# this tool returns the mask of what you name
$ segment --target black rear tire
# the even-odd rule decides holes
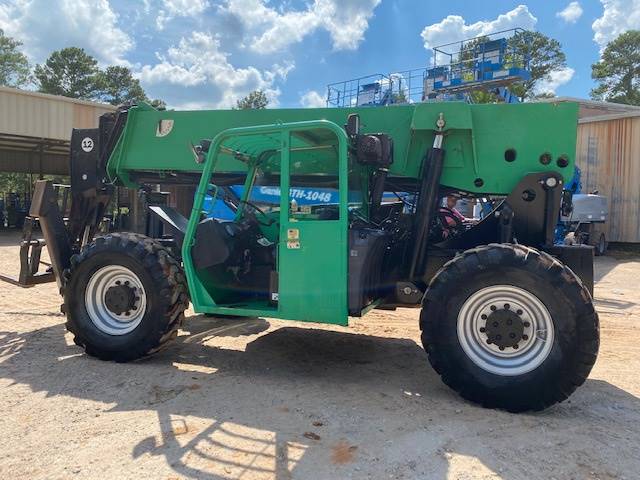
[[[73,258],[68,282],[65,288],[63,310],[67,316],[66,328],[74,335],[74,342],[85,349],[87,354],[101,359],[122,362],[134,360],[154,353],[177,335],[177,331],[184,318],[184,311],[188,306],[188,293],[185,276],[179,263],[161,244],[145,236],[131,233],[113,233],[96,239]],[[96,308],[89,305],[86,295],[92,278],[105,268],[110,266],[121,267],[132,273],[144,289],[144,311],[133,329],[125,333],[109,334],[96,314]],[[100,296],[96,296],[96,302],[100,302]]]
[[[506,244],[493,244],[468,250],[450,261],[434,276],[424,297],[421,318],[422,340],[431,364],[445,383],[465,398],[488,408],[498,408],[513,412],[543,409],[568,398],[587,378],[596,359],[599,346],[599,322],[588,290],[570,269],[546,253],[525,246]],[[551,337],[539,330],[532,334],[528,350],[507,347],[504,353],[513,354],[515,359],[522,358],[522,366],[508,372],[496,371],[496,367],[478,360],[486,349],[498,347],[496,339],[482,336],[491,334],[488,320],[477,320],[479,326],[485,324],[468,335],[458,330],[468,316],[470,302],[483,292],[507,290],[504,285],[523,292],[534,302],[533,312],[544,311],[543,317],[551,320],[553,331],[552,341],[547,342]],[[534,352],[538,344],[546,356],[527,358],[524,352]],[[505,357],[502,351],[505,347],[501,344],[501,350],[495,353],[497,366]],[[469,354],[469,345],[479,350],[481,355]]]

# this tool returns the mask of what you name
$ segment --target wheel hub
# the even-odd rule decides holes
[[[506,348],[511,348],[518,349],[519,343],[523,338],[524,330],[524,322],[518,313],[510,309],[508,303],[501,309],[497,309],[488,315],[484,329],[487,336],[487,343],[496,345],[502,350]]]
[[[111,335],[124,335],[134,330],[141,322],[147,309],[148,301],[144,286],[140,278],[133,271],[122,265],[108,265],[99,269],[90,277],[85,290],[85,304],[87,312],[92,322],[101,332]]]
[[[105,304],[108,310],[118,315],[126,314],[135,308],[136,298],[135,289],[137,288],[129,286],[129,281],[124,284],[118,281],[117,284],[108,288],[105,295]]]
[[[533,293],[514,285],[501,284],[486,287],[471,294],[463,304],[458,314],[457,333],[459,344],[471,361],[488,372],[503,376],[520,375],[536,368],[547,358],[553,346],[554,338],[554,329],[552,317],[546,307]]]

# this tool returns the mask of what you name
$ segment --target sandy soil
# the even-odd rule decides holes
[[[441,383],[418,344],[417,309],[375,313],[353,322],[352,328],[336,328],[265,319],[223,320],[188,314],[185,330],[171,347],[152,358],[130,364],[104,363],[84,355],[66,333],[55,284],[26,289],[0,284],[0,470],[3,478],[22,479],[112,478],[285,479],[421,479],[634,479],[640,477],[640,291],[640,258],[625,256],[598,258],[596,300],[602,327],[601,354],[589,380],[568,401],[537,414],[511,414],[479,408],[462,400]],[[0,234],[0,268],[5,272],[17,272],[17,235]]]

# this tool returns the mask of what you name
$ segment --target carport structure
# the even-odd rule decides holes
[[[69,175],[69,142],[72,128],[96,128],[100,114],[116,110],[110,105],[4,87],[0,87],[0,172],[28,173],[40,176],[45,174]]]

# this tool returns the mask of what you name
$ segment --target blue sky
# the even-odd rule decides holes
[[[315,106],[323,102],[326,84],[374,73],[389,73],[427,65],[430,58],[428,47],[505,28],[520,27],[538,30],[560,41],[567,56],[568,68],[554,73],[540,88],[563,96],[588,97],[591,88],[590,65],[599,59],[601,47],[627,29],[640,29],[640,0],[517,1],[495,0],[490,2],[457,0],[442,2],[418,0],[102,0],[0,0],[0,28],[24,43],[24,49],[33,63],[42,62],[52,50],[73,45],[83,47],[103,64],[123,64],[131,68],[150,96],[162,98],[173,108],[226,108],[254,88],[266,90],[273,105],[285,107]]]

